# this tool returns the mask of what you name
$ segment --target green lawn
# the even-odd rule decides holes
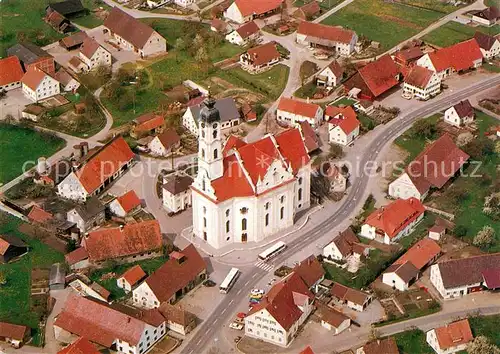
[[[483,66],[486,70],[496,73],[500,73],[500,67],[498,66],[487,63],[484,63]]]
[[[112,8],[101,0],[82,0],[82,3],[85,8],[89,10],[87,15],[71,19],[71,21],[81,26],[88,28],[93,28],[99,26],[103,24],[103,20],[102,20],[93,13],[92,10],[102,7],[104,9],[109,10]]]
[[[23,164],[30,161],[36,164],[36,160],[42,156],[48,157],[65,146],[65,141],[57,137],[47,134],[37,132],[29,128],[0,123],[0,141],[2,148],[0,151],[0,184],[8,182],[23,173]],[[32,163],[29,167],[33,167]]]
[[[57,262],[64,262],[64,256],[60,253],[54,250],[37,240],[28,237],[17,230],[21,222],[16,218],[0,213],[0,234],[4,233],[14,235],[20,238],[29,245],[30,249],[29,253],[16,262],[7,264],[0,264],[0,271],[5,273],[7,280],[6,285],[0,287],[0,321],[5,321],[17,324],[25,325],[35,329],[35,335],[34,342],[38,342],[39,338],[37,338],[39,317],[36,313],[30,311],[30,277],[32,268],[46,268]]]
[[[395,46],[410,37],[418,33],[443,16],[444,14],[441,12],[408,6],[401,4],[388,2],[383,0],[355,0],[355,1],[329,17],[323,21],[324,24],[333,25],[339,25],[353,30],[357,32],[358,36],[365,36],[371,40],[376,41],[381,43],[381,49],[385,51]]]
[[[351,106],[358,102],[356,101],[348,98],[344,96],[344,97],[341,98],[333,102],[332,101],[332,105],[339,107],[340,106]]]
[[[304,99],[308,98],[312,98],[316,92],[317,88],[316,84],[314,82],[310,82],[301,87],[295,91],[294,96]]]
[[[320,8],[325,12],[329,10],[337,5],[343,1],[344,0],[324,0],[320,2],[319,1]],[[293,4],[294,7],[300,7],[306,4],[312,2],[309,0],[296,0]]]
[[[445,13],[450,13],[456,11],[460,7],[454,6],[447,1],[425,0],[398,0],[401,2],[410,5],[423,8]]]
[[[402,332],[394,335],[397,345],[399,349],[402,354],[433,354],[434,352],[432,348],[427,344],[425,334],[422,330],[418,329],[414,329],[408,331]]]
[[[468,39],[472,38],[477,31],[479,31],[491,35],[495,35],[500,33],[500,24],[492,27],[472,27],[456,22],[449,22],[427,34],[422,39],[426,42],[442,47],[446,47]]]
[[[498,329],[500,322],[500,315],[491,315],[493,316],[470,317],[469,320],[470,324],[474,337],[482,335],[488,338],[491,342],[497,346],[500,346],[500,332]]]

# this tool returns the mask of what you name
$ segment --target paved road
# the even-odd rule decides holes
[[[196,15],[187,15],[189,16],[184,15],[166,14],[156,13],[148,11],[144,11],[135,9],[131,9],[119,4],[112,0],[103,0],[106,4],[113,7],[117,7],[132,16],[136,18],[161,18],[178,20],[191,21],[195,22],[201,19]],[[209,23],[211,21],[203,20],[203,22]]]
[[[344,1],[333,8],[329,10],[322,15],[312,21],[312,22],[317,23],[319,23],[333,14],[345,7],[353,2],[355,0],[346,0]],[[327,1],[329,0],[325,0],[323,1]]]
[[[494,87],[500,83],[500,74],[457,92],[453,95],[434,100],[401,116],[387,125],[386,134],[373,142],[366,148],[368,152],[361,161],[360,165],[365,166],[368,161],[375,161],[379,152],[383,147],[405,131],[417,120],[447,107],[478,92]],[[217,307],[212,314],[201,326],[182,352],[184,354],[200,353],[210,345],[209,341],[215,338],[216,334],[227,321],[230,316],[234,315],[235,310],[241,299],[241,296],[245,296],[257,282],[269,273],[259,268],[255,267],[251,270],[242,275],[231,291]],[[274,259],[273,263],[280,264],[307,245],[309,245],[329,231],[351,213],[355,212],[363,198],[369,177],[365,172],[361,170],[362,174],[354,179],[350,194],[345,198],[340,208],[330,217],[311,229],[306,228],[301,232],[305,237],[299,237],[289,244],[287,250]]]

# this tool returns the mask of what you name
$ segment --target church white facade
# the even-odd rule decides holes
[[[310,205],[310,160],[300,133],[297,129],[290,129],[275,136],[269,135],[253,143],[246,143],[235,137],[231,137],[224,145],[222,140],[220,118],[217,109],[213,107],[213,100],[209,99],[200,113],[199,130],[198,174],[192,186],[193,224],[193,233],[213,247],[220,248],[234,243],[259,242],[272,235],[293,225],[294,217],[297,211],[307,209]]]

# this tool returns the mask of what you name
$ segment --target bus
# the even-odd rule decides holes
[[[276,256],[280,253],[285,250],[286,246],[285,242],[280,241],[275,244],[261,253],[260,253],[258,257],[262,260],[266,261]]]
[[[226,277],[223,281],[220,286],[220,293],[227,294],[233,286],[237,279],[238,279],[240,272],[238,268],[232,268]]]

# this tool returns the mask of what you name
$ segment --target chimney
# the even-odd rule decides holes
[[[81,156],[83,157],[83,156],[87,155],[89,149],[88,142],[84,142],[80,143]]]
[[[310,103],[310,98],[308,96],[306,101],[308,102],[306,103]]]
[[[75,158],[77,158],[77,159],[83,156],[81,154],[81,149],[80,144],[77,144],[73,146],[74,154]]]

